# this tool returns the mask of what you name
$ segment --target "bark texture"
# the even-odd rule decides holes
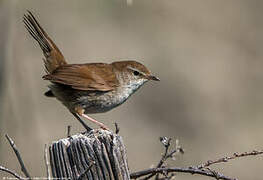
[[[53,142],[49,148],[50,156],[50,160],[53,178],[66,179],[78,179],[101,180],[130,180],[126,152],[125,147],[122,140],[121,136],[115,134],[109,131],[103,130],[97,130],[87,133],[83,134],[79,134]]]

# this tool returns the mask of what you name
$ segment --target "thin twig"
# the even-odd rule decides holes
[[[7,133],[5,136],[9,142],[12,148],[15,153],[21,167],[21,170],[28,179],[31,179],[31,177],[28,172],[26,168],[19,152],[14,142],[8,135]]]
[[[12,175],[16,178],[20,180],[24,180],[26,178],[24,178],[19,175],[14,171],[13,170],[9,170],[8,168],[1,166],[0,167],[0,171],[3,171],[8,173]]]
[[[215,173],[208,170],[201,169],[189,167],[190,168],[184,168],[172,167],[168,168],[164,167],[166,168],[152,168],[140,171],[133,173],[130,174],[130,178],[132,179],[136,179],[150,174],[154,174],[166,172],[166,173],[177,172],[193,174],[196,174],[211,177],[220,179],[225,180],[236,180],[238,179],[228,177],[223,175],[224,174],[216,173],[216,176]]]
[[[160,141],[164,147],[165,149],[163,154],[159,162],[156,167],[157,168],[161,168],[163,164],[164,164],[167,159],[172,158],[176,154],[174,153],[181,152],[183,154],[184,152],[183,147],[182,149],[180,145],[179,147],[179,142],[180,141],[176,140],[176,144],[175,149],[170,152],[169,153],[169,149],[171,145],[171,140],[173,139],[165,137],[160,137]],[[155,174],[153,173],[148,176],[143,178],[142,180],[147,180],[153,177]],[[159,173],[157,173],[155,179],[156,180],[160,179],[159,178]]]
[[[51,176],[50,175],[50,171],[49,164],[50,166],[48,159],[48,151],[47,153],[48,149],[47,151],[48,147],[46,143],[45,145],[44,152],[44,159],[46,167],[46,172],[47,170],[46,174],[47,172],[47,180],[50,180]]]
[[[157,175],[161,173],[167,176],[168,173],[173,172],[178,172],[196,174],[213,177],[214,178],[220,180],[218,179],[229,180],[236,180],[235,178],[231,178],[224,175],[220,173],[210,169],[209,166],[215,164],[226,162],[230,160],[236,159],[241,157],[252,156],[263,154],[263,150],[260,151],[254,150],[250,152],[239,153],[235,153],[231,156],[227,156],[216,160],[210,160],[196,167],[182,168],[172,167],[174,168],[164,167],[147,169],[145,170],[136,172],[131,174],[129,178],[134,179],[145,176],[148,176],[142,179],[148,179],[152,177],[156,174]],[[165,157],[171,156],[169,155],[175,151],[168,153],[168,148],[166,147],[164,155],[163,155],[161,160],[158,165],[164,163],[165,161]],[[155,177],[158,179],[158,176]]]
[[[165,151],[163,155],[162,156],[162,157],[157,166],[157,168],[161,167],[163,163],[164,163],[167,158],[168,151],[170,146],[170,143],[172,139],[170,138],[164,137],[160,137],[160,140],[163,145],[164,145],[165,149]]]
[[[117,123],[116,122],[114,123],[115,127],[115,134],[118,134],[120,130],[120,129]]]
[[[208,167],[207,169],[206,167],[207,170],[214,174],[216,179],[219,180],[218,174],[220,174],[214,170],[213,170]]]
[[[156,167],[133,173],[130,176],[131,179],[134,179],[141,178],[141,180],[147,180],[151,178],[156,175],[155,180],[166,179],[171,179],[175,175],[174,173],[170,175],[169,174],[169,173],[176,172],[186,173],[195,174],[212,177],[216,179],[231,180],[236,180],[233,178],[231,178],[217,172],[213,170],[206,168],[208,169],[200,169],[196,167],[183,168],[177,167],[169,167],[163,166],[166,160],[170,158],[174,158],[175,154],[178,153],[182,153],[183,155],[184,151],[183,148],[179,145],[179,141],[177,140],[176,139],[175,149],[171,150],[169,150],[169,149],[171,145],[171,138],[164,137],[160,137],[160,141],[163,145],[165,149],[159,162]],[[159,177],[162,173],[163,177]]]
[[[67,137],[70,137],[71,135],[71,126],[69,124],[67,127]]]
[[[142,180],[147,180],[153,177],[156,173],[153,173],[141,179]],[[158,174],[157,173],[157,175],[158,175]],[[157,177],[156,176],[156,178],[157,178]]]
[[[216,160],[209,160],[206,162],[197,166],[197,168],[202,169],[206,167],[210,166],[214,164],[222,163],[227,162],[230,160],[236,159],[237,158],[249,156],[253,156],[263,154],[263,153],[262,149],[261,151],[254,150],[250,152],[239,153],[235,153],[231,156],[225,156],[227,157],[220,158]]]
[[[170,138],[164,137],[160,137],[160,141],[163,145],[165,147],[165,151],[161,158],[161,159],[156,167],[156,168],[160,168],[167,159],[167,156],[170,145],[170,143],[172,139]],[[154,173],[144,178],[143,179],[143,180],[147,180],[154,176],[155,175]],[[159,179],[159,174],[158,172],[155,178],[155,180]]]
[[[77,180],[81,180],[84,175],[91,169],[94,164],[95,166],[95,161],[91,161],[91,163],[84,172],[81,173],[77,178]]]

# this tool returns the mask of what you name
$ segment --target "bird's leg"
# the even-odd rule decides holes
[[[84,127],[87,131],[88,132],[92,130],[93,129],[89,127],[77,114],[72,112],[72,115],[73,113],[74,117],[76,117],[76,118]]]
[[[109,130],[109,128],[102,123],[92,118],[85,114],[82,114],[82,118],[83,117],[93,122],[99,126],[103,129],[105,130]]]
[[[101,127],[101,128],[105,130],[109,130],[109,128],[102,123],[92,118],[85,114],[84,113],[84,109],[80,108],[75,108],[75,110],[79,116],[83,117],[96,124]]]

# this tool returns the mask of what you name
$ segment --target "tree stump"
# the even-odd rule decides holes
[[[87,133],[74,135],[70,137],[62,139],[52,143],[49,148],[50,157],[50,161],[53,178],[64,179],[77,179],[100,180],[129,180],[130,178],[125,147],[123,143],[122,137],[109,131],[103,130],[93,130]]]

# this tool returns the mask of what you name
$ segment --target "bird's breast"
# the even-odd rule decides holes
[[[121,89],[123,90],[117,88],[117,89],[112,91],[106,92],[95,92],[86,94],[79,97],[77,103],[81,105],[85,110],[85,113],[89,114],[92,113],[99,113],[106,112],[120,105],[126,101],[132,93],[132,91],[124,89]]]
[[[77,107],[81,107],[86,110],[85,111],[86,114],[106,112],[120,105],[126,101],[140,86],[130,85],[124,86],[120,86],[111,91],[84,91],[73,89],[70,87],[56,84],[52,84],[54,85],[49,86],[52,91],[57,99],[61,101],[68,109],[73,110]]]

